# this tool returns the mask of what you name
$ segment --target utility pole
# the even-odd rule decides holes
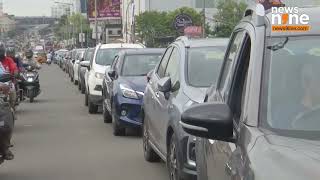
[[[203,15],[202,30],[202,37],[205,38],[206,36],[205,28],[206,26],[206,0],[203,0]]]
[[[98,36],[98,24],[97,19],[98,13],[97,8],[98,10],[97,5],[97,0],[95,0],[95,29],[96,33],[95,31],[96,36],[95,34],[96,38],[96,44],[99,44],[100,42],[100,38]]]

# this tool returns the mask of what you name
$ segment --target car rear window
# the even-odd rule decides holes
[[[188,50],[187,76],[187,80],[189,84],[190,85],[196,87],[210,87],[214,82],[215,84],[217,80],[219,75],[225,52],[226,48],[227,47],[220,46],[218,47],[206,47],[192,48]]]

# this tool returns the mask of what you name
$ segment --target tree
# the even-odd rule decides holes
[[[235,26],[236,26],[243,16],[245,10],[247,6],[246,4],[242,2],[238,3],[236,1],[232,0],[220,0],[217,7],[218,11],[218,12],[214,17],[215,20],[217,24],[214,30],[213,34],[218,37],[229,37],[231,34]]]
[[[200,13],[191,8],[183,7],[171,12],[148,11],[141,14],[136,17],[136,32],[138,33],[138,37],[145,43],[147,47],[162,47],[166,46],[168,41],[171,41],[181,35],[175,30],[174,25],[175,17],[180,14],[188,14],[192,18],[194,26],[200,26],[202,22],[201,21],[202,18]]]

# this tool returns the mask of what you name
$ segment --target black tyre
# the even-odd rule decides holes
[[[81,91],[81,84],[82,83],[78,82],[78,90]]]
[[[103,101],[103,108],[102,106],[103,113],[104,123],[112,123],[112,118],[108,110],[106,109],[105,104]]]
[[[77,85],[78,85],[78,81],[76,80],[74,80],[74,84]]]
[[[85,93],[85,106],[88,106],[88,95],[89,94]]]
[[[84,94],[85,94],[85,83],[82,83],[81,86],[81,93]]]
[[[32,103],[34,102],[34,91],[32,90],[30,91],[28,91],[29,102]]]
[[[149,137],[147,124],[148,123],[144,122],[142,132],[143,130],[143,145],[144,157],[146,161],[151,162],[157,162],[161,159],[160,158],[152,148],[150,145],[149,141]]]
[[[180,167],[180,163],[178,158],[178,154],[177,147],[178,149],[176,142],[176,137],[174,133],[173,133],[170,139],[170,144],[168,148],[167,159],[167,165],[170,177],[170,180],[183,180],[181,176]]]
[[[88,109],[90,114],[96,114],[98,110],[98,106],[92,103],[89,97],[88,100]]]
[[[115,113],[114,111],[113,113],[114,109],[115,108],[112,108],[112,112],[111,115],[112,113],[113,128],[113,132],[114,136],[125,136],[126,130],[125,132],[125,128],[120,126],[119,123],[119,119],[117,115]]]

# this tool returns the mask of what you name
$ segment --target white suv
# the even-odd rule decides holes
[[[97,46],[95,51],[94,56],[89,65],[88,69],[85,74],[85,82],[86,86],[85,99],[85,104],[88,105],[89,111],[92,114],[98,112],[98,107],[102,105],[103,98],[102,97],[102,84],[105,72],[111,65],[115,57],[121,50],[128,49],[133,49],[144,48],[144,46],[140,44],[130,44],[118,43],[116,44],[101,44]]]

